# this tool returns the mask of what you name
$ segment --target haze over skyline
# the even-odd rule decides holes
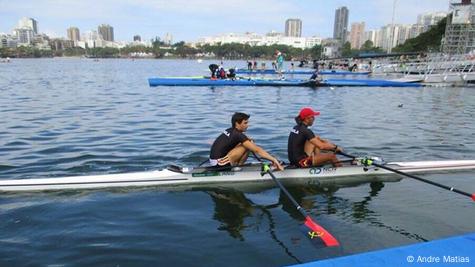
[[[159,36],[162,40],[167,32],[173,34],[173,41],[197,41],[198,38],[232,32],[236,33],[253,32],[264,34],[271,31],[284,32],[285,19],[298,17],[303,23],[302,36],[319,36],[325,38],[332,37],[335,9],[341,6],[347,6],[349,10],[349,30],[352,22],[366,21],[366,30],[379,28],[391,23],[393,0],[361,0],[357,1],[345,0],[326,1],[322,0],[290,0],[286,1],[270,0],[262,0],[258,1],[244,0],[234,2],[226,1],[221,2],[198,0],[193,1],[177,0],[138,0],[134,1],[118,0],[108,0],[94,1],[90,0],[74,1],[40,0],[22,0],[21,3],[9,0],[0,0],[0,32],[9,33],[16,27],[19,19],[23,17],[31,17],[38,21],[39,32],[55,37],[66,37],[66,28],[73,26],[78,27],[82,33],[96,29],[99,24],[108,24],[114,27],[115,39],[119,41],[131,41],[134,35],[141,35],[143,41]],[[419,0],[416,5],[413,0],[397,0],[395,24],[415,24],[419,14],[430,12],[448,11],[449,0]]]

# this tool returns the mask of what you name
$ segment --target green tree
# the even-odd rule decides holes
[[[100,47],[96,47],[94,48],[89,48],[85,50],[87,51],[86,53],[89,57],[104,58],[109,58],[118,57],[119,55],[119,49],[115,48],[107,47],[104,48]]]
[[[63,54],[65,56],[81,56],[85,55],[86,51],[86,50],[80,47],[75,47],[71,48],[68,48],[64,49]]]
[[[15,55],[14,50],[10,48],[4,47],[2,48],[0,48],[0,57],[6,58],[7,57],[14,57]]]
[[[321,59],[323,52],[323,46],[321,45],[316,45],[311,48],[310,47],[309,56],[315,59]]]
[[[342,53],[341,53],[343,57],[351,57],[352,55],[351,43],[350,42],[346,42],[342,47]]]
[[[358,54],[361,53],[384,53],[384,52],[381,48],[373,46],[373,42],[371,40],[367,40],[357,52]]]
[[[370,40],[369,40],[365,41],[365,42],[360,49],[362,51],[370,51],[374,48],[373,46],[373,42]]]

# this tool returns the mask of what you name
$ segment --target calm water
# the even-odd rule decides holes
[[[344,147],[347,152],[382,156],[388,161],[450,159],[475,159],[475,88],[322,88],[317,90],[306,88],[184,88],[148,87],[147,78],[162,75],[184,76],[205,74],[209,63],[183,60],[101,60],[97,62],[85,59],[26,59],[0,65],[0,179],[44,177],[129,172],[163,168],[168,164],[195,165],[206,159],[211,141],[229,125],[232,112],[241,111],[251,113],[251,125],[248,134],[269,151],[286,161],[286,137],[293,124],[293,118],[302,106],[312,106],[322,113],[313,127],[314,131]],[[214,190],[210,191],[166,192],[155,188],[15,194],[0,195],[0,266],[281,266],[431,240],[475,231],[475,205],[467,198],[408,178],[399,182],[327,189],[308,187],[294,187],[289,190],[314,217],[341,241],[341,248],[316,248],[303,237],[300,226],[301,218],[277,189],[253,193]],[[471,192],[475,191],[474,171],[452,173],[424,175],[424,177]],[[224,62],[229,66],[244,66],[244,62]]]

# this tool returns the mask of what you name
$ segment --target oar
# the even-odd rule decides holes
[[[307,233],[311,239],[318,237],[323,241],[326,246],[339,246],[339,243],[336,238],[331,235],[328,231],[314,221],[296,201],[282,184],[274,175],[271,170],[269,164],[263,164],[263,168],[262,175],[266,174],[266,173],[270,175],[274,181],[291,201],[297,209],[305,218],[305,226],[311,230]]]
[[[462,195],[470,197],[474,202],[475,200],[475,193],[471,194],[467,192],[448,186],[428,180],[417,176],[400,171],[374,162],[373,160],[369,159],[364,159],[360,162],[367,166],[371,165],[387,170],[391,171],[395,173],[415,179],[435,186],[451,191],[455,192]],[[342,152],[337,152],[340,154],[347,157],[355,159],[356,157],[352,155]]]

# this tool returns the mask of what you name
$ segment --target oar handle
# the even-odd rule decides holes
[[[391,168],[381,164],[375,163],[373,160],[369,159],[362,159],[363,160],[361,162],[365,165],[372,165],[401,175],[415,179],[435,186],[464,195],[470,197],[474,202],[475,200],[475,193],[471,194],[455,188],[450,186],[448,186],[429,180],[410,174]],[[337,152],[340,154],[347,157],[354,159],[358,157],[348,154],[344,152]]]
[[[337,153],[341,155],[346,156],[346,157],[354,159],[357,158],[357,157],[346,153],[342,151],[338,151]]]

